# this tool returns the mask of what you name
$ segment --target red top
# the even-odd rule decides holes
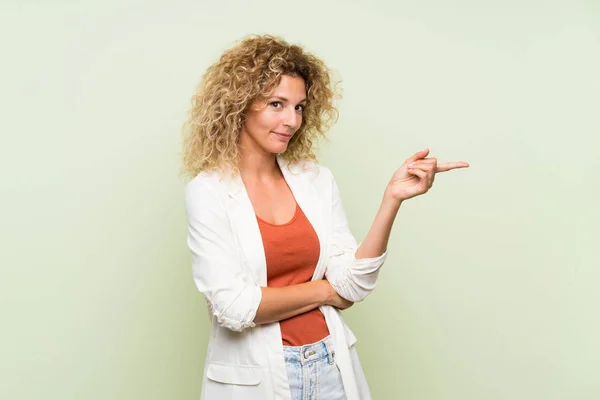
[[[262,237],[266,257],[267,273],[267,286],[272,287],[282,287],[311,281],[320,255],[320,245],[318,237],[312,226],[300,207],[296,203],[296,210],[292,219],[287,223],[280,225],[275,225],[263,220],[257,216],[258,222]],[[287,346],[299,346],[318,342],[330,334],[323,315],[317,307],[311,311],[280,321],[283,344]]]

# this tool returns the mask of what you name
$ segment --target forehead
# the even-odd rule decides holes
[[[304,79],[300,77],[296,76],[283,75],[279,83],[272,91],[270,95],[273,96],[277,96],[286,98],[292,101],[301,101],[305,99],[306,95],[306,87]]]

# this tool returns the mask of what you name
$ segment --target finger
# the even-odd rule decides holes
[[[431,170],[435,169],[437,163],[426,160],[418,160],[407,165],[407,168],[417,168],[425,170]]]
[[[415,171],[419,171],[424,173],[424,175],[416,175],[422,180],[429,183],[428,184],[430,187],[433,183],[435,179],[435,171],[432,165],[431,165],[424,164],[419,167],[414,167],[408,170],[409,173],[413,173],[413,169]]]
[[[421,169],[415,168],[408,168],[407,172],[408,171],[411,174],[417,176],[422,179],[426,179],[427,177],[427,172]]]
[[[439,163],[437,166],[437,172],[445,172],[450,170],[469,167],[469,164],[465,162],[445,162],[443,163]]]
[[[427,156],[428,153],[429,155],[429,149],[425,149],[416,153],[405,161],[407,163],[413,162],[417,160],[422,159]]]

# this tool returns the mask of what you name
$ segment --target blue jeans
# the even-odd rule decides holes
[[[329,336],[318,342],[313,344],[298,346],[284,346],[284,354],[289,383],[293,400],[346,400],[340,373],[335,361],[335,353]]]

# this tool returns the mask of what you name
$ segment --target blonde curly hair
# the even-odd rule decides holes
[[[207,69],[192,99],[189,117],[183,126],[183,158],[182,175],[192,178],[202,171],[215,168],[228,169],[234,174],[239,174],[239,135],[245,119],[245,113],[255,100],[265,100],[280,82],[282,75],[303,77],[306,85],[307,99],[301,126],[289,142],[287,149],[281,156],[290,162],[305,160],[316,161],[312,143],[321,138],[325,138],[325,133],[338,118],[338,112],[332,102],[341,96],[336,84],[332,83],[329,70],[322,60],[307,52],[297,45],[291,45],[281,38],[270,35],[252,35],[244,38],[236,46],[225,51],[218,61]]]

